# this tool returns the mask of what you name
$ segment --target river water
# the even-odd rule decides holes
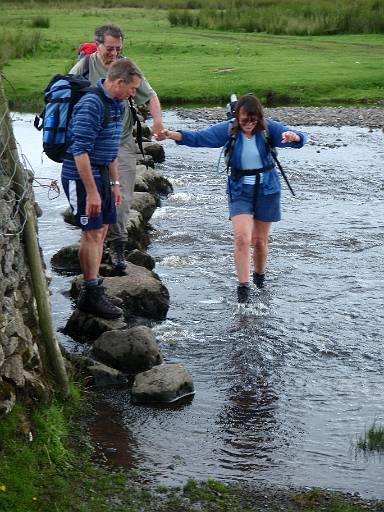
[[[293,198],[283,184],[283,221],[273,226],[266,289],[253,292],[251,306],[239,309],[235,301],[236,282],[232,257],[232,239],[225,198],[225,176],[215,174],[220,150],[179,148],[171,141],[165,142],[166,162],[157,167],[172,181],[175,193],[163,201],[152,219],[152,243],[147,251],[156,259],[156,271],[170,291],[171,304],[167,320],[153,327],[166,361],[183,363],[192,373],[197,394],[191,402],[166,408],[133,406],[126,390],[108,390],[105,394],[108,403],[95,429],[95,436],[111,449],[111,464],[136,468],[152,482],[171,485],[181,484],[189,478],[204,479],[210,477],[227,482],[241,482],[258,485],[318,486],[360,493],[367,497],[384,498],[384,456],[364,454],[356,449],[357,440],[373,423],[384,424],[384,370],[382,346],[384,334],[383,291],[384,284],[383,259],[384,232],[383,179],[384,144],[382,131],[355,127],[340,128],[304,126],[311,140],[302,150],[280,150],[280,158],[297,196]],[[65,226],[60,213],[67,207],[63,192],[56,200],[50,200],[47,187],[36,186],[35,195],[45,214],[39,221],[40,241],[48,265],[51,256],[61,247],[78,241],[78,231]],[[14,133],[42,186],[46,178],[59,180],[60,166],[41,158],[40,135],[32,128],[32,116],[14,114]],[[52,308],[57,329],[64,326],[72,307],[64,292],[68,290],[70,278],[52,273]],[[171,128],[204,126],[203,122],[178,118],[174,111],[165,112],[166,124]],[[71,350],[79,350],[79,345],[59,334],[61,342]]]

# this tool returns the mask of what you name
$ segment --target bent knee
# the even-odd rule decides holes
[[[94,243],[101,243],[103,242],[105,237],[106,231],[105,227],[103,226],[102,228],[98,229],[86,230],[82,232],[82,235],[85,241],[91,241]]]
[[[257,250],[265,250],[268,244],[268,237],[265,237],[255,236],[253,237],[252,238],[252,243],[253,247]]]
[[[251,238],[248,235],[241,233],[237,234],[236,234],[234,239],[236,247],[240,249],[248,248],[249,247],[251,242]]]

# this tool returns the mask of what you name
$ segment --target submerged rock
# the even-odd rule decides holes
[[[80,264],[79,259],[79,244],[71,244],[73,245],[66,246],[62,248],[56,253],[52,256],[51,260],[51,264],[53,269],[58,272],[72,272],[77,274],[81,272]]]
[[[190,395],[194,395],[194,387],[192,378],[188,370],[180,364],[162,364],[142,373],[136,375],[132,389],[132,398],[135,403],[170,403]]]
[[[143,326],[138,326],[127,330],[122,330],[105,332],[94,342],[93,349],[94,354],[102,361],[114,368],[132,373],[149,369],[162,362],[162,357],[155,336],[149,327]]]

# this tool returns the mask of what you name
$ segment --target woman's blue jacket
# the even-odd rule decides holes
[[[183,138],[176,144],[185,145],[191,147],[222,147],[229,143],[230,139],[230,133],[233,121],[230,120],[218,123],[210,127],[200,130],[195,131],[185,130],[179,130]],[[266,119],[268,130],[268,135],[270,139],[272,147],[282,147],[301,148],[305,143],[307,138],[304,132],[291,128],[281,123],[268,118]],[[263,173],[263,179],[261,185],[261,193],[266,194],[272,194],[280,191],[280,182],[276,167],[271,170]],[[273,159],[263,132],[257,132],[254,137],[264,168],[273,164]],[[238,131],[233,147],[230,159],[229,166],[235,169],[242,169],[241,164],[241,155],[243,143],[242,138]],[[239,179],[229,176],[229,186],[232,194],[236,195],[240,194],[243,182],[243,176]],[[302,141],[282,144],[282,133],[286,131],[293,131],[299,135]]]

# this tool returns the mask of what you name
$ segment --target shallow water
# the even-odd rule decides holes
[[[190,403],[164,408],[133,406],[126,391],[107,391],[108,402],[119,412],[121,435],[114,434],[114,455],[109,462],[122,466],[139,468],[153,483],[179,484],[192,477],[286,486],[322,486],[384,499],[384,457],[367,456],[356,451],[357,438],[375,421],[384,424],[383,303],[384,275],[382,265],[384,238],[383,173],[384,145],[382,131],[359,128],[305,127],[311,142],[300,151],[282,150],[279,156],[297,194],[294,199],[283,184],[283,219],[272,230],[267,287],[261,291],[253,290],[252,306],[239,308],[235,302],[235,278],[232,257],[232,235],[226,207],[225,177],[215,175],[219,150],[182,148],[169,141],[165,142],[167,159],[159,168],[174,184],[174,194],[162,201],[151,222],[154,228],[149,252],[156,260],[156,271],[170,291],[171,305],[166,321],[154,327],[165,361],[183,363],[193,375],[197,395]],[[39,222],[40,239],[47,262],[60,247],[78,241],[78,232],[65,226],[60,215],[66,206],[64,195],[50,202],[46,188],[38,187],[35,194],[45,213]],[[46,160],[40,162],[40,136],[32,127],[32,115],[15,115],[14,131],[37,176],[59,179],[60,166]],[[51,287],[54,318],[58,328],[63,326],[71,311],[70,301],[61,293],[69,289],[69,278],[53,274]],[[201,122],[178,118],[173,112],[165,113],[168,127],[203,127]],[[106,445],[105,433],[110,427],[107,414],[95,434]],[[75,351],[79,346],[60,334],[61,342]]]

